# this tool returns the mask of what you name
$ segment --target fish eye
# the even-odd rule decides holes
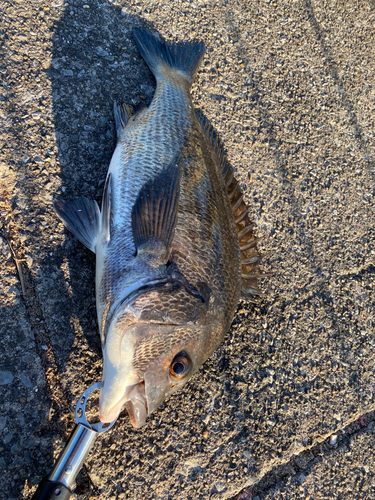
[[[170,366],[170,374],[173,379],[179,380],[186,376],[189,372],[191,367],[191,361],[189,357],[183,352],[176,355],[172,362]]]

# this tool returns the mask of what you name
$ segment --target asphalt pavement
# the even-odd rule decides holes
[[[325,1],[197,0],[149,1],[69,0],[5,0],[0,7],[0,275],[0,439],[1,497],[5,500],[28,499],[55,460],[74,425],[72,413],[78,398],[89,385],[100,380],[102,359],[95,309],[94,256],[66,231],[54,213],[52,199],[84,196],[100,201],[106,173],[115,144],[113,101],[149,105],[156,83],[134,44],[131,31],[136,26],[158,31],[166,40],[204,40],[207,50],[192,90],[194,103],[218,130],[252,213],[263,256],[262,271],[272,274],[261,280],[263,296],[255,305],[242,300],[224,343],[185,388],[157,410],[140,430],[133,430],[125,411],[113,429],[98,440],[78,479],[74,499],[258,499],[315,499],[332,498],[372,500],[375,496],[374,437],[375,384],[374,281],[375,71],[374,46],[375,1]]]

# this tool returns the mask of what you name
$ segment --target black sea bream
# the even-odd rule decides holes
[[[97,308],[104,362],[100,400],[100,419],[104,422],[111,422],[126,405],[133,426],[140,427],[146,419],[170,394],[184,385],[218,346],[229,328],[242,292],[251,296],[258,294],[257,281],[259,256],[247,208],[217,136],[205,118],[194,110],[190,94],[191,85],[205,50],[204,45],[187,43],[169,44],[144,29],[134,29],[134,38],[141,54],[156,78],[156,91],[150,106],[133,115],[130,106],[114,106],[118,140],[109,168],[100,211],[96,202],[81,197],[69,202],[59,200],[55,202],[56,211],[67,227],[90,249],[96,253],[96,286]]]

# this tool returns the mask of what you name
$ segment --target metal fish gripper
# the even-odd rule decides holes
[[[86,406],[89,396],[96,390],[101,388],[103,382],[98,382],[87,388],[79,399],[76,406],[75,415],[76,426],[69,439],[68,443],[62,451],[51,473],[44,477],[33,496],[31,500],[65,500],[69,499],[75,486],[75,480],[88,454],[92,448],[98,436],[107,431],[113,426],[117,419],[117,416],[110,424],[100,422],[92,424],[89,423],[86,417]]]

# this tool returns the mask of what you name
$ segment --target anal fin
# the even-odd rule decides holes
[[[95,253],[96,240],[100,227],[100,211],[97,202],[86,198],[76,198],[71,201],[59,200],[54,200],[54,207],[57,214],[67,228],[88,248]]]

